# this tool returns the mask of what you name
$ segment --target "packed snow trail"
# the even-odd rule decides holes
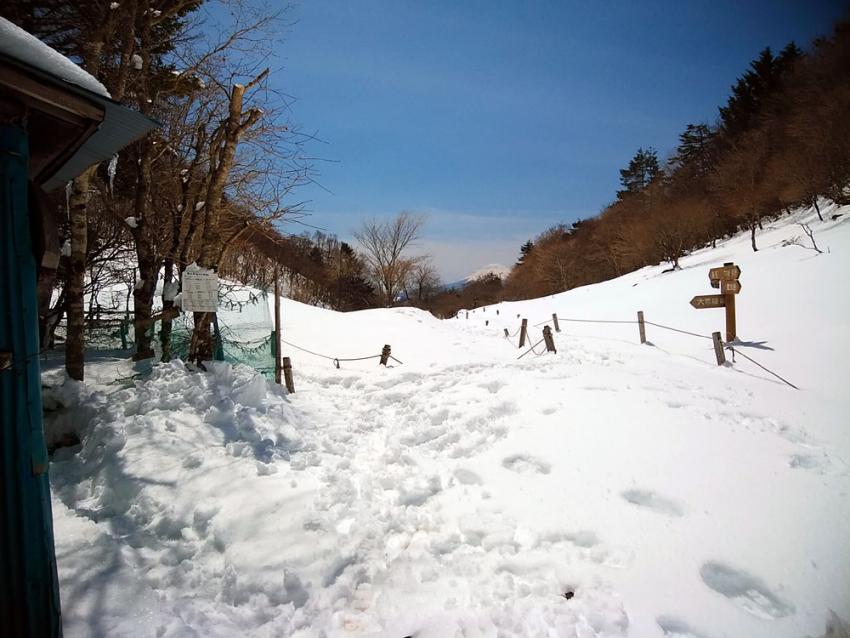
[[[284,301],[284,318],[292,341],[338,357],[391,345],[404,365],[345,364],[338,370],[323,360],[293,353],[298,393],[289,396],[248,369],[217,364],[205,375],[188,372],[180,362],[159,366],[145,383],[113,381],[130,375],[127,361],[93,363],[88,387],[68,383],[48,392],[54,420],[91,421],[81,449],[60,452],[51,469],[66,636],[471,636],[801,637],[822,635],[832,609],[846,620],[850,609],[849,398],[841,390],[850,374],[847,341],[834,338],[846,328],[848,299],[802,303],[826,284],[792,285],[811,273],[836,285],[845,276],[847,260],[831,254],[815,259],[776,240],[777,249],[751,257],[731,243],[684,259],[685,271],[659,277],[660,267],[550,298],[495,306],[444,323],[411,309],[339,314]],[[556,313],[620,319],[643,307],[650,318],[704,333],[723,319],[681,309],[707,285],[706,266],[731,259],[742,265],[745,295],[783,277],[791,305],[784,317],[753,316],[765,310],[740,303],[750,354],[794,377],[803,389],[797,392],[751,366],[716,367],[710,340],[650,331],[651,345],[638,345],[636,326],[562,325],[557,354],[523,358],[501,331],[518,326],[518,313],[536,323]],[[850,250],[848,224],[834,224],[822,240],[837,252]],[[799,315],[820,328],[805,344],[789,336]]]

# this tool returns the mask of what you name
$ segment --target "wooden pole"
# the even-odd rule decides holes
[[[391,345],[387,344],[383,346],[383,347],[379,364],[386,366],[391,353]]]
[[[726,327],[726,341],[727,343],[735,341],[737,337],[735,309],[735,294],[729,293],[725,293]],[[723,267],[733,267],[735,266],[734,262],[725,262]],[[721,282],[721,289],[723,285]]]
[[[726,341],[727,343],[735,341],[737,337],[736,330],[735,294],[725,294],[726,328]]]
[[[645,345],[646,341],[646,336],[644,315],[643,311],[638,311],[637,315],[638,317],[639,332],[640,338],[640,343]]]
[[[723,348],[723,343],[721,339],[721,336],[719,331],[713,332],[712,337],[716,358],[718,366],[722,365],[726,362],[725,355]]]
[[[290,357],[283,357],[283,372],[286,386],[288,393],[295,393],[291,361]]]
[[[550,352],[557,353],[555,346],[551,327],[547,325],[543,329],[543,336],[547,351]]]
[[[280,301],[279,276],[279,271],[277,266],[275,266],[274,277],[274,312],[275,332],[274,355],[275,359],[274,363],[275,377],[275,382],[280,386],[281,380],[281,324]],[[287,381],[287,388],[289,389],[289,381]],[[289,391],[294,393],[294,390]]]
[[[556,313],[552,313],[552,317],[554,328],[556,332],[560,332],[559,321]]]
[[[519,348],[522,348],[525,344],[526,339],[527,335],[527,318],[523,318],[521,324],[520,334],[519,339]]]

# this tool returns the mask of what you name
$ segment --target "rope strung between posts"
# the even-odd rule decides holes
[[[739,350],[736,351],[733,345],[727,343],[725,346],[726,349],[731,351],[734,357],[736,353],[742,356],[762,369],[780,380],[792,388],[799,390],[798,387],[771,370],[761,364]]]
[[[568,322],[593,323],[624,324],[635,324],[639,322],[633,320],[601,320],[587,319],[565,318],[559,316],[557,320]],[[551,322],[551,318],[540,323],[534,324],[534,327],[538,327]]]
[[[604,320],[588,319],[566,318],[558,316],[558,320],[566,322],[615,324],[629,324],[633,325],[641,323],[636,320]],[[645,325],[649,325],[660,328],[688,335],[711,340],[712,337],[696,333],[649,321],[644,321]],[[535,324],[535,328],[551,322],[551,319]]]
[[[645,321],[645,325],[651,325],[660,328],[688,335],[708,339],[711,341],[712,337],[679,329],[659,324],[649,321]]]
[[[335,367],[340,368],[339,363],[344,362],[359,361],[377,358],[381,358],[382,354],[352,358],[345,358],[333,357],[312,351],[287,341],[281,338],[281,342],[303,352],[332,361]],[[391,355],[390,356],[393,360],[402,365],[404,363]]]
[[[778,379],[792,388],[799,390],[797,386],[790,382],[786,379],[761,364],[739,350],[736,351],[732,344],[727,343],[723,346],[732,352],[733,360],[736,353],[739,354],[749,361]],[[558,316],[558,321],[570,322],[593,323],[624,324],[638,324],[641,322],[634,320],[601,320],[587,319],[565,318]],[[644,324],[690,336],[711,340],[713,337],[649,321],[644,321]],[[551,320],[547,320],[534,325],[537,327],[551,322]],[[533,350],[534,346],[524,353],[519,358]]]
[[[544,342],[544,339],[540,339],[537,343],[533,344],[530,348],[518,357],[517,356],[517,360],[521,359],[525,356],[530,352],[534,352],[535,355],[539,356],[544,353],[538,353],[535,349],[534,351],[535,346],[539,345],[539,344]]]

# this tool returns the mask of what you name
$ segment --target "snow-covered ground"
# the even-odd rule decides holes
[[[291,396],[245,367],[216,364],[208,374],[189,373],[180,362],[158,366],[148,380],[133,379],[130,362],[105,358],[90,363],[86,387],[69,383],[46,391],[51,423],[88,424],[80,450],[60,450],[52,466],[55,528],[66,636],[470,636],[784,638],[823,635],[833,611],[846,621],[850,615],[850,299],[850,209],[839,220],[812,224],[823,255],[782,243],[800,231],[787,217],[759,235],[760,251],[752,254],[745,235],[683,259],[681,272],[663,273],[663,265],[544,299],[490,306],[446,322],[410,308],[342,314],[283,300],[286,341],[338,359],[374,355],[387,343],[401,363],[378,367],[375,360],[333,362],[284,346],[294,363],[296,393]],[[551,318],[630,320],[642,309],[648,320],[705,335],[723,328],[723,311],[691,309],[691,296],[712,293],[706,270],[731,260],[741,266],[743,289],[738,299],[739,349],[800,387],[797,391],[739,356],[730,367],[717,367],[710,340],[648,326],[648,344],[640,346],[636,324],[561,322],[556,355],[521,354],[502,330],[516,331],[523,316],[533,325]],[[58,371],[47,371],[44,380],[55,387],[62,380]]]

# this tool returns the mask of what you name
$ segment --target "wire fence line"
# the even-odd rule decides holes
[[[538,353],[535,349],[536,346],[544,342],[544,339],[540,339],[538,342],[530,346],[531,347],[518,357],[517,356],[517,360],[521,359],[532,351],[537,357],[538,356],[542,355],[545,351]]]
[[[534,328],[552,323],[554,319],[565,322],[611,324],[621,324],[640,325],[640,320],[620,320],[569,318],[553,315],[552,318],[533,324]],[[721,342],[724,348],[732,352],[733,360],[736,352],[752,363],[792,388],[799,390],[799,387],[795,385],[777,373],[757,361],[753,358],[734,348],[734,343]],[[686,335],[713,341],[714,337],[650,321],[644,320],[642,324]],[[538,356],[542,354],[533,349],[545,340],[541,339],[516,359],[520,359],[531,352]],[[520,330],[518,329],[511,337],[515,336]],[[504,336],[507,341],[508,336]]]
[[[705,339],[712,340],[711,336],[704,335],[660,324],[648,321],[644,321],[645,325],[649,325],[660,328],[680,333]]]
[[[742,356],[763,370],[767,372],[791,387],[798,390],[798,387],[786,379],[761,364],[757,361],[745,354],[739,350],[736,351],[732,343],[725,344],[725,348],[731,351],[733,355],[733,360],[736,353]]]
[[[624,324],[636,324],[639,322],[635,320],[604,320],[588,319],[566,318],[559,317],[557,317],[559,321],[571,322],[588,323]],[[533,325],[537,327],[550,323],[551,323],[552,319],[548,319],[544,321]]]
[[[285,344],[298,350],[333,362],[336,368],[339,368],[339,362],[347,362],[367,360],[382,357],[382,354],[372,355],[360,357],[348,358],[335,357],[312,351],[285,340],[281,338],[280,341]],[[405,365],[399,360],[391,354],[387,356],[401,365]]]

